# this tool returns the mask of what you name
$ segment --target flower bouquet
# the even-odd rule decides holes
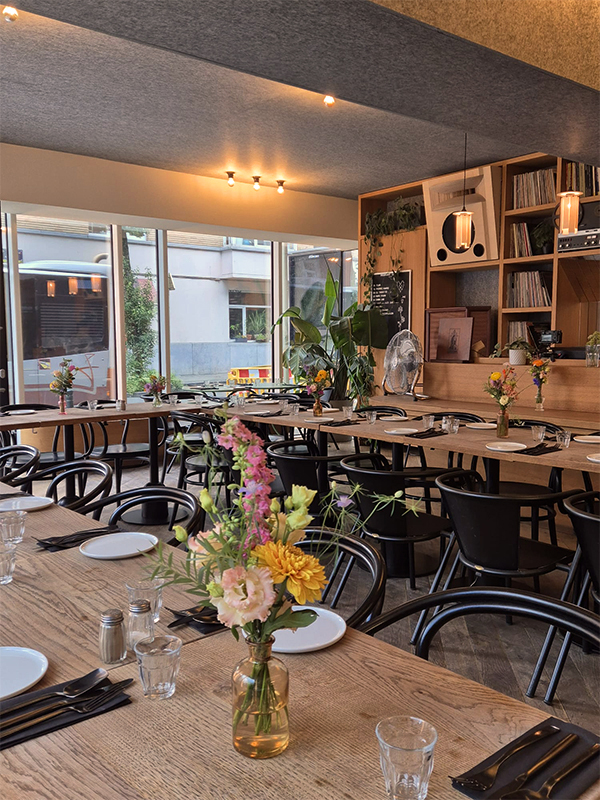
[[[313,414],[316,416],[322,416],[323,410],[320,399],[326,389],[330,388],[332,384],[329,373],[325,370],[312,367],[307,370],[307,391],[309,395],[315,395],[315,402],[313,408]]]
[[[59,414],[66,414],[66,395],[72,389],[76,374],[79,368],[72,364],[70,358],[64,358],[59,365],[60,369],[53,371],[54,379],[49,385],[50,390],[59,396]]]
[[[542,387],[548,381],[548,377],[550,370],[550,360],[537,359],[532,362],[529,372],[533,377],[533,383],[536,388],[536,396],[535,400],[536,406],[536,411],[541,412],[544,410],[543,404]]]
[[[508,419],[508,408],[520,397],[516,387],[517,383],[516,371],[509,364],[505,364],[502,370],[493,372],[489,377],[487,383],[483,386],[484,391],[491,395],[498,405],[499,409],[497,423],[497,438],[508,438],[509,417]]]
[[[161,396],[165,389],[166,385],[166,380],[164,376],[150,375],[148,382],[144,386],[145,392],[153,397],[153,406],[158,407],[162,405]]]

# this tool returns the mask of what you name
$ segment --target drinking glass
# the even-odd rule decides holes
[[[0,585],[12,583],[15,564],[16,544],[2,541],[4,542],[0,542]]]
[[[93,411],[97,409],[98,405],[98,400],[88,400],[87,403],[89,411]]]
[[[458,434],[460,425],[460,421],[459,420],[455,418],[451,418],[451,420],[448,425],[447,429],[449,433],[454,434]]]
[[[571,431],[566,430],[562,431],[557,431],[556,436],[556,442],[562,447],[567,448],[570,446],[571,436],[572,436]]]
[[[300,404],[296,403],[293,403],[289,405],[289,412],[292,417],[298,417],[300,412]]]
[[[423,415],[422,420],[424,430],[428,430],[434,427],[435,421],[434,415]]]
[[[5,543],[17,544],[23,541],[27,512],[23,511],[10,511],[0,513],[0,526],[1,540]]]
[[[395,716],[380,721],[375,729],[380,748],[380,761],[388,795],[393,800],[426,800],[429,780],[433,766],[433,753],[438,733],[429,723],[417,718],[405,716]]]
[[[240,412],[244,412],[246,404],[246,399],[244,395],[239,394],[237,395],[236,396],[236,405]]]
[[[176,686],[176,679],[179,671],[182,640],[174,636],[158,636],[139,640],[133,646],[137,659],[144,695],[152,699],[167,699],[174,694]]]
[[[374,424],[377,420],[377,411],[375,410],[366,410],[366,413],[365,411],[367,422],[370,424]]]
[[[116,400],[116,410],[119,411],[126,411],[127,405],[127,404],[126,400]]]
[[[283,414],[287,414],[288,413],[289,405],[289,400],[290,399],[284,398],[279,401],[280,410],[281,410]]]
[[[344,406],[342,408],[344,420],[352,420],[353,413],[352,406]]]
[[[447,415],[442,418],[442,430],[449,432],[454,421],[454,417],[451,415]]]
[[[177,394],[168,394],[168,400],[171,405],[176,405],[178,402],[178,398]]]
[[[148,600],[153,614],[154,622],[158,622],[160,618],[160,612],[162,605],[162,591],[164,584],[164,580],[160,578],[151,579],[146,579],[127,581],[126,585],[129,603],[135,600],[145,599]]]
[[[544,426],[536,426],[531,426],[531,431],[532,437],[535,443],[539,443],[543,442],[545,437],[546,427]]]

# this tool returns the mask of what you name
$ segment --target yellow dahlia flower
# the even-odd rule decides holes
[[[500,372],[493,372],[490,376],[490,380],[495,381],[497,381],[501,379],[501,375]]]
[[[293,596],[298,604],[302,605],[312,601],[318,601],[322,590],[327,582],[323,567],[315,557],[305,553],[299,548],[289,544],[271,541],[256,547],[253,551],[253,555],[257,557],[259,566],[266,566],[270,569],[274,584],[279,584],[287,580],[287,589]]]

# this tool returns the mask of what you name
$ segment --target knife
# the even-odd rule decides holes
[[[488,800],[502,800],[508,795],[524,786],[532,777],[542,770],[559,755],[569,748],[579,740],[579,736],[571,733],[564,737],[541,757],[534,765],[520,774],[511,781],[498,789],[495,792],[488,796]]]

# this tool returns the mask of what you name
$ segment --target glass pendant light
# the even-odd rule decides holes
[[[466,169],[467,147],[467,133],[465,133],[464,161],[463,180],[463,206],[461,211],[454,212],[455,220],[455,238],[456,248],[462,251],[466,251],[470,248],[472,241],[472,221],[473,213],[466,210]]]
[[[579,198],[583,193],[579,191],[574,191],[571,190],[558,193],[558,197],[560,198],[558,216],[558,229],[560,234],[573,234],[577,232],[578,228],[580,212],[580,203]]]

